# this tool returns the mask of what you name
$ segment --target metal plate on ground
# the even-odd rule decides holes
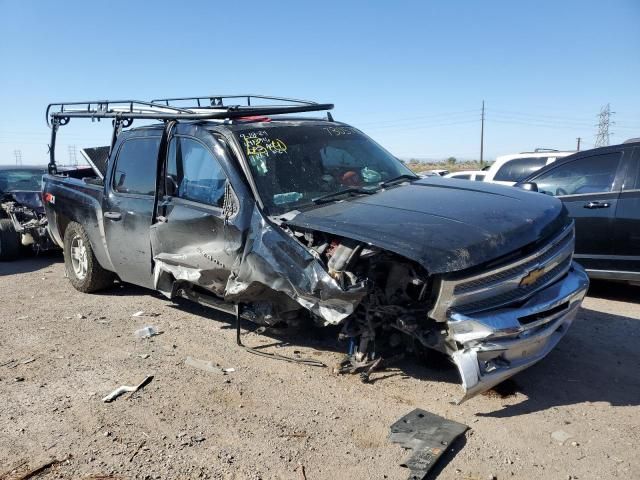
[[[395,422],[390,428],[390,441],[399,444],[404,448],[410,449],[414,452],[402,466],[409,468],[411,472],[408,478],[412,480],[422,480],[457,437],[463,434],[469,427],[463,424],[449,420],[421,409],[416,409]]]

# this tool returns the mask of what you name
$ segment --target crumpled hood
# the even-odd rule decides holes
[[[302,228],[320,231],[361,241],[398,254],[415,261],[434,274],[463,270],[498,258],[555,233],[570,221],[565,208],[559,200],[542,194],[488,183],[430,177],[373,194],[323,206],[300,213],[285,223]]]
[[[41,191],[10,191],[3,194],[12,198],[16,202],[20,204],[30,208],[40,213],[44,213],[44,209],[41,198]]]

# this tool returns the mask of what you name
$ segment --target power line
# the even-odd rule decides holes
[[[480,151],[480,168],[484,167],[483,166],[483,162],[484,140],[484,134],[485,112],[485,103],[483,99],[482,103],[481,124],[481,130]]]
[[[22,154],[21,150],[17,149],[12,153],[14,153],[16,164],[17,165],[22,165]]]
[[[598,131],[595,142],[596,147],[607,146],[610,144],[610,136],[613,133],[609,131],[609,126],[616,122],[611,121],[611,115],[616,112],[611,112],[610,108],[610,104],[605,105],[607,106],[602,107],[600,112],[598,115],[599,120],[598,125]]]

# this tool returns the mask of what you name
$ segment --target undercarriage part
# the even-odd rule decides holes
[[[402,465],[410,470],[409,480],[423,480],[444,453],[458,437],[464,433],[469,427],[463,424],[449,420],[421,409],[415,409],[394,423],[390,428],[390,437],[391,442],[399,444],[406,449],[412,450],[413,454]]]
[[[326,367],[327,365],[320,361],[312,359],[297,358],[289,357],[269,352],[264,352],[248,346],[244,345],[241,340],[241,328],[240,324],[242,316],[241,305],[236,305],[235,308],[236,332],[236,342],[239,347],[252,354],[277,360],[317,367]]]

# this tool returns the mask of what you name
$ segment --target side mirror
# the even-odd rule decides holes
[[[516,185],[517,187],[527,191],[538,192],[538,187],[536,183],[534,182],[523,182],[525,183],[520,183]]]
[[[116,184],[116,186],[119,190],[124,185],[125,177],[126,177],[126,173],[118,171],[117,173],[119,174],[118,180]]]

